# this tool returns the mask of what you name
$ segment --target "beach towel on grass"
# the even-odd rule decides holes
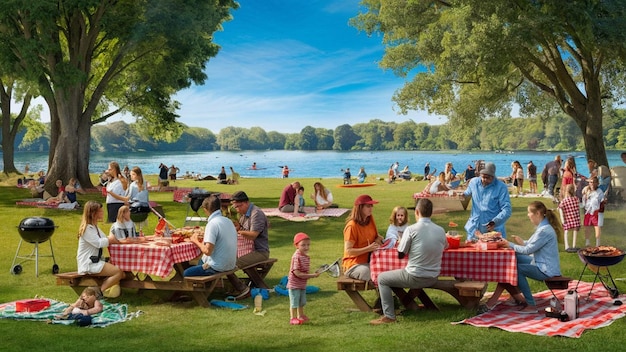
[[[74,324],[74,320],[61,320],[55,319],[55,316],[61,315],[65,309],[69,304],[51,299],[43,298],[50,302],[50,307],[37,312],[15,312],[16,301],[0,304],[0,318],[21,320],[44,321],[56,324],[70,325]],[[140,315],[143,312],[139,311],[132,313],[128,313],[128,309],[126,304],[115,303],[111,303],[101,300],[103,304],[103,311],[92,316],[92,324],[88,327],[104,327],[129,320]]]
[[[519,314],[514,311],[520,308],[499,304],[491,311],[451,324],[467,324],[479,327],[494,327],[511,332],[519,332],[542,336],[561,336],[575,338],[579,338],[586,329],[597,329],[609,325],[626,314],[626,305],[614,305],[614,300],[600,282],[596,282],[590,296],[587,300],[592,284],[587,282],[580,282],[577,290],[579,299],[579,318],[566,322],[562,322],[555,318],[549,318],[542,314]],[[550,305],[549,301],[553,297],[551,291],[547,290],[533,295],[536,301],[538,309],[542,312]],[[553,290],[557,297],[562,302],[567,290]],[[577,281],[573,280],[569,285],[569,289],[575,289]],[[624,300],[626,296],[622,295],[617,299]],[[500,303],[507,298],[503,297]]]
[[[320,211],[316,211],[314,207],[304,207],[304,214],[295,215],[292,213],[286,213],[282,212],[276,208],[263,208],[262,210],[266,216],[277,216],[290,221],[306,221],[317,220],[321,217],[338,217],[344,214],[349,211],[349,209],[343,208],[330,208],[324,209]]]
[[[24,206],[28,206],[42,208],[49,208],[51,209],[58,208],[58,204],[54,203],[47,203],[41,198],[27,198],[29,199],[24,199],[20,201],[16,201],[16,205]]]

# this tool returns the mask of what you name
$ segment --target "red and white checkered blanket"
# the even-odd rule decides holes
[[[479,327],[494,327],[511,332],[519,332],[543,336],[561,336],[579,338],[586,329],[597,329],[609,325],[614,321],[626,315],[626,305],[613,305],[614,301],[601,283],[596,282],[587,301],[592,284],[587,282],[580,282],[577,289],[579,297],[579,318],[566,322],[562,322],[555,318],[549,318],[540,313],[534,314],[521,314],[516,312],[518,307],[508,306],[502,303],[507,297],[502,297],[500,303],[491,311],[451,324],[467,324]],[[553,293],[547,290],[533,295],[536,301],[538,309],[542,312],[548,305]],[[562,303],[566,290],[555,290],[554,292]],[[576,287],[577,280],[573,280],[569,285],[570,290]],[[624,294],[618,299],[625,300]]]
[[[302,221],[308,218],[312,220],[316,220],[320,217],[338,217],[344,214],[349,211],[349,209],[343,208],[328,208],[320,211],[316,211],[314,207],[304,207],[304,214],[296,215],[292,213],[286,213],[282,212],[276,208],[263,208],[262,210],[266,216],[277,216],[287,220],[294,221]]]

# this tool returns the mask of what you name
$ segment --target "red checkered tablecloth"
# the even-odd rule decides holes
[[[254,251],[254,241],[246,238],[238,233],[237,238],[237,256],[238,258],[248,254]]]
[[[111,263],[117,266],[124,271],[142,272],[151,275],[157,275],[163,278],[167,277],[173,271],[175,263],[180,263],[189,261],[199,256],[201,252],[195,244],[190,242],[184,242],[167,246],[156,245],[153,241],[139,244],[111,244],[108,248],[111,258]]]
[[[467,247],[458,249],[449,249],[444,251],[440,276],[444,276],[455,277],[480,281],[509,283],[515,286],[517,285],[517,268],[515,254],[513,250],[504,249],[500,250],[477,250],[473,247]],[[372,252],[370,266],[372,281],[377,285],[377,278],[380,273],[386,271],[404,268],[408,262],[408,258],[398,259],[397,249],[383,249]]]

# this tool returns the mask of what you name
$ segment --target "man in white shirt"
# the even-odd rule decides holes
[[[370,325],[378,325],[396,322],[392,287],[416,289],[430,287],[436,284],[440,272],[443,252],[448,246],[444,229],[432,222],[430,218],[433,208],[432,202],[426,198],[421,198],[416,205],[415,214],[418,222],[408,227],[404,232],[398,248],[398,254],[401,259],[407,254],[409,260],[405,268],[381,273],[378,277],[378,282],[383,315],[379,318],[371,321]]]

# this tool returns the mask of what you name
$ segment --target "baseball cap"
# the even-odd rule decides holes
[[[248,201],[249,199],[246,193],[242,191],[238,191],[234,193],[231,198],[231,201]]]
[[[374,200],[368,195],[359,195],[361,196],[357,197],[354,203],[354,205],[375,204],[379,203],[378,201]]]
[[[298,233],[294,236],[294,240],[293,241],[294,245],[296,245],[301,241],[306,239],[310,239],[308,235],[302,232],[299,233]]]
[[[481,169],[480,174],[483,174],[495,177],[495,172],[496,168],[494,163],[490,162],[486,162],[483,169]]]

